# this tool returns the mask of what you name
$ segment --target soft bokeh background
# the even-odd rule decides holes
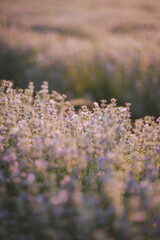
[[[84,98],[92,100],[109,99],[113,97],[117,98],[120,105],[127,101],[132,103],[131,111],[134,118],[138,118],[146,115],[151,115],[158,116],[160,111],[160,1],[154,0],[64,0],[16,0],[12,1],[8,0],[0,0],[0,78],[3,79],[13,80],[15,87],[26,88],[30,81],[34,82],[36,88],[38,90],[43,81],[48,81],[50,90],[54,89],[62,93],[66,93],[70,99],[77,98]]]

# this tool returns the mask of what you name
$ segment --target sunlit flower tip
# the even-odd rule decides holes
[[[160,205],[160,196],[158,195],[159,196],[154,196],[152,200],[153,207],[155,205]]]
[[[0,136],[0,144],[3,140],[4,142],[5,137],[4,139],[4,136]]]
[[[29,173],[27,177],[27,182],[29,183],[33,183],[34,182],[36,178],[34,174],[33,173]]]
[[[109,160],[113,160],[115,156],[116,155],[112,152],[108,152],[106,155],[106,158]]]
[[[12,127],[11,134],[16,135],[19,131],[20,130],[18,126],[17,126],[13,128]]]
[[[69,198],[69,194],[67,190],[62,190],[57,194],[59,195],[51,197],[50,202],[55,205],[62,204],[66,203],[67,202]]]
[[[63,180],[60,181],[62,182],[60,182],[62,186],[66,185],[70,180],[70,178],[67,174],[67,176],[65,176]]]
[[[157,228],[158,224],[155,222],[152,224],[153,228]]]
[[[160,123],[160,117],[158,117],[156,121],[159,123]]]
[[[98,108],[99,106],[100,105],[96,102],[93,103],[93,104],[95,108]]]
[[[126,108],[120,108],[120,113],[124,113],[128,110]]]
[[[43,160],[36,160],[35,163],[36,167],[40,170],[45,169],[47,165],[47,162]]]
[[[103,171],[99,171],[97,174],[97,176],[105,176],[105,172]]]
[[[51,98],[49,102],[52,104],[55,104],[56,102],[52,99]]]
[[[22,178],[25,178],[26,177],[26,173],[24,172],[22,172],[21,175]]]
[[[133,213],[130,217],[130,221],[138,223],[145,222],[146,218],[146,216],[145,212],[141,211],[142,212]]]

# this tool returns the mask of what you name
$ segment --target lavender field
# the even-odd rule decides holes
[[[130,103],[126,103],[124,107],[117,106],[114,98],[108,103],[103,99],[100,104],[93,102],[94,107],[91,111],[84,105],[77,114],[72,105],[66,100],[66,96],[53,91],[49,94],[48,83],[44,81],[40,91],[33,95],[34,87],[32,81],[25,90],[12,88],[12,82],[2,81],[0,88],[0,240],[7,240],[139,240],[159,240],[160,236],[160,118],[146,117],[135,122],[135,128],[131,127]]]
[[[0,0],[0,80],[0,127],[0,240],[160,240],[160,23],[160,1],[155,0],[22,0]]]
[[[49,81],[49,90],[55,90],[61,93],[65,92],[70,99],[75,98],[83,98],[100,102],[100,99],[105,99],[116,98],[119,105],[123,105],[127,102],[132,102],[131,109],[132,117],[137,118],[143,117],[149,115],[159,116],[160,108],[160,16],[160,1],[156,0],[68,0],[33,0],[16,0],[12,1],[8,0],[0,0],[0,79],[14,80],[14,87],[27,88],[29,82],[33,81],[36,89],[39,90],[44,81]]]

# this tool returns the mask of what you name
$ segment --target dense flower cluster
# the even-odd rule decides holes
[[[117,107],[115,99],[111,99],[111,103],[107,105],[105,100],[101,100],[101,106],[96,101],[92,111],[83,106],[78,114],[66,99],[66,95],[61,95],[54,91],[50,95],[48,89],[48,83],[44,82],[40,91],[34,94],[34,84],[30,83],[28,89],[13,89],[11,82],[3,81],[0,88],[0,222],[0,239],[5,240],[106,240],[158,240],[160,235],[160,120],[148,116],[135,122],[135,129],[131,129],[129,103],[124,107]]]

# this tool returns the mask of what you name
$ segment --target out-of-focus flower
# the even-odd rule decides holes
[[[27,181],[30,185],[31,184],[34,182],[36,178],[34,174],[33,173],[29,173],[27,176]]]
[[[55,205],[62,204],[66,203],[69,199],[69,194],[67,190],[62,190],[57,194],[59,195],[53,196],[51,197],[50,202]]]

